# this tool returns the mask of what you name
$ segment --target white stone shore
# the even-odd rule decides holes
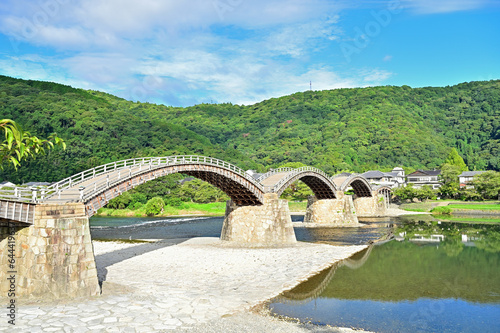
[[[215,238],[195,238],[187,240],[164,240],[152,243],[93,242],[99,278],[103,283],[103,294],[98,297],[59,302],[23,301],[19,303],[15,326],[8,325],[6,315],[0,322],[0,330],[12,332],[156,332],[176,330],[199,332],[308,332],[308,328],[266,316],[262,316],[248,312],[251,308],[288,290],[336,262],[364,249],[367,246],[335,246],[300,242],[296,245],[277,248],[257,248],[237,247],[225,244]],[[320,332],[346,332],[350,329],[321,328]]]

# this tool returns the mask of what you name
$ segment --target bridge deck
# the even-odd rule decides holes
[[[272,175],[261,181],[261,184],[266,187],[272,187],[278,183],[283,177],[289,173],[290,172],[280,172]]]
[[[96,189],[106,183],[109,178],[109,182],[111,182],[126,178],[132,175],[139,173],[144,168],[140,166],[134,166],[130,167],[123,167],[105,174],[103,174],[76,184],[68,188],[62,190],[57,194],[44,200],[46,202],[56,203],[60,203],[75,202],[80,200],[80,187],[88,188],[92,188],[94,186]]]

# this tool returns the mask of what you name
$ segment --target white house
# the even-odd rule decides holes
[[[479,174],[486,172],[487,171],[465,171],[460,174],[459,177],[459,183],[461,188],[465,187],[468,189],[472,189],[473,187],[473,185],[467,185],[469,182],[473,181],[474,177]]]
[[[376,170],[371,170],[366,172],[361,175],[367,179],[370,184],[382,186],[387,186],[392,188],[396,188],[402,186],[405,182],[405,172],[403,168],[399,167],[395,167],[391,172],[383,172]]]

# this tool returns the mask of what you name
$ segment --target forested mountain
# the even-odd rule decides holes
[[[226,104],[205,104],[184,108],[132,102],[101,92],[87,91],[49,82],[29,81],[0,76],[0,118],[14,119],[32,134],[45,137],[54,132],[68,143],[66,151],[56,149],[26,164],[15,173],[9,167],[0,173],[0,179],[7,179],[17,183],[36,180],[53,181],[94,166],[120,159],[144,156],[163,156],[177,154],[199,154],[220,158],[247,169],[252,168],[262,171],[269,167],[275,167],[287,162],[300,162],[318,167],[331,174],[345,170],[360,172],[374,168],[386,169],[398,166],[413,168],[433,168],[441,165],[452,147],[456,147],[470,169],[489,169],[500,170],[500,80],[467,83],[441,88],[417,88],[389,86],[321,91],[308,91],[271,99],[249,106]]]

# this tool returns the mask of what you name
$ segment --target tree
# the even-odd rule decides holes
[[[165,203],[162,197],[155,197],[147,201],[145,208],[145,211],[148,216],[152,216],[156,215],[160,213],[164,210]]]
[[[442,182],[442,186],[440,187],[439,191],[443,197],[452,198],[456,196],[459,191],[459,176],[462,172],[459,166],[454,165],[452,164],[446,163],[441,166],[441,173],[439,177]]]
[[[430,199],[436,199],[436,191],[429,185],[424,185],[424,186],[416,191],[416,196],[419,200],[424,201]]]
[[[481,174],[475,176],[472,183],[477,192],[485,199],[497,199],[500,194],[500,173],[493,171],[488,171]]]
[[[394,196],[398,198],[401,202],[410,201],[417,197],[417,189],[414,188],[412,183],[408,183],[407,186],[396,188],[393,193],[394,193]]]
[[[64,140],[56,136],[56,134],[52,134],[46,139],[40,139],[35,136],[33,136],[28,132],[23,131],[21,127],[15,122],[9,119],[2,119],[0,122],[0,129],[4,132],[5,140],[0,145],[0,169],[3,169],[3,165],[9,163],[13,165],[17,169],[21,161],[28,158],[32,158],[40,154],[44,154],[46,149],[50,149],[57,145],[62,146],[64,150],[66,146]]]
[[[445,164],[454,165],[452,166],[457,166],[461,172],[469,170],[463,159],[458,153],[458,151],[454,148],[453,147],[445,161]]]

